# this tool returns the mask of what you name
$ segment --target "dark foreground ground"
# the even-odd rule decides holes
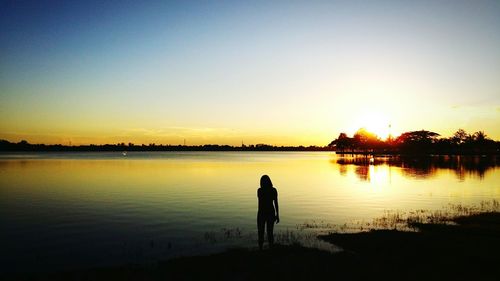
[[[415,225],[421,232],[404,232],[392,230],[381,230],[349,234],[330,234],[320,238],[345,248],[344,252],[332,254],[315,249],[309,249],[297,245],[287,246],[278,246],[271,250],[262,251],[238,249],[208,256],[190,257],[175,259],[153,265],[113,267],[80,271],[54,273],[35,276],[17,276],[14,280],[313,280],[318,277],[324,280],[500,280],[500,213],[483,213],[485,214],[455,218],[456,225],[426,224]]]

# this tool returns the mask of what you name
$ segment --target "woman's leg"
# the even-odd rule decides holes
[[[257,218],[258,234],[258,240],[259,248],[261,251],[263,247],[264,237],[264,232],[265,222],[266,222],[262,215],[258,214]]]
[[[267,230],[267,234],[269,246],[272,247],[274,243],[274,238],[273,231],[275,219],[274,215],[270,216],[268,216],[267,220],[266,218]]]

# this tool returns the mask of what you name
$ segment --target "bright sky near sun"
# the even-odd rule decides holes
[[[263,143],[278,145],[326,145],[341,132],[351,134],[363,126],[383,137],[413,130],[428,129],[449,137],[459,127],[471,132],[482,130],[491,138],[500,140],[500,1],[454,1],[178,1],[0,1],[0,139],[15,141],[25,139],[33,143],[114,143],[121,142],[179,144],[186,140],[188,144],[216,143],[233,145]]]

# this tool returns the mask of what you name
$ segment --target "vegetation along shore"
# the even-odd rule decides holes
[[[305,146],[279,146],[267,144],[254,144],[237,146],[213,144],[196,145],[148,144],[121,143],[113,144],[64,145],[60,144],[32,144],[25,140],[16,143],[5,140],[0,140],[0,151],[14,152],[37,151],[78,151],[82,152],[89,151],[334,151],[339,154],[363,154],[384,155],[399,154],[422,155],[479,155],[483,154],[496,155],[500,154],[500,141],[491,140],[482,130],[472,134],[460,129],[449,138],[441,138],[439,133],[423,130],[406,132],[397,137],[389,136],[385,141],[375,134],[361,128],[351,138],[344,133],[340,133],[340,135],[326,146],[317,146],[313,145]]]
[[[278,245],[274,248],[261,251],[254,249],[234,249],[221,253],[205,256],[183,257],[147,265],[129,265],[73,271],[17,276],[15,280],[210,280],[312,280],[316,278],[341,280],[496,280],[500,274],[498,264],[500,248],[500,206],[499,201],[494,200],[472,207],[453,205],[443,210],[432,211],[418,210],[407,213],[392,211],[369,222],[360,222],[333,227],[330,233],[318,236],[323,240],[341,247],[343,251],[333,253],[304,247],[297,244],[287,245]],[[310,225],[307,227],[323,227]]]

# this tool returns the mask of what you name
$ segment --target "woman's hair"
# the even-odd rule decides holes
[[[261,188],[272,188],[273,186],[272,182],[269,176],[267,175],[263,175],[260,180],[260,184]]]

